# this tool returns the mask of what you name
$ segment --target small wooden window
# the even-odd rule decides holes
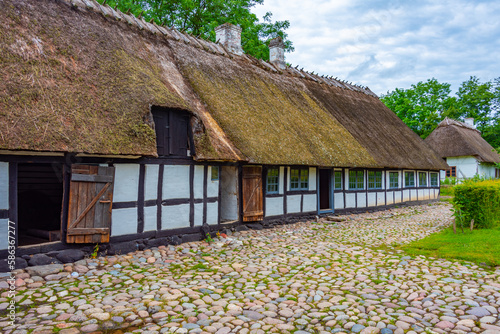
[[[426,187],[427,185],[427,173],[425,172],[419,172],[418,175],[419,187]]]
[[[456,166],[451,166],[450,169],[446,170],[446,177],[456,177]]]
[[[337,190],[341,190],[343,188],[342,185],[342,172],[340,171],[335,171],[334,174],[334,189]]]
[[[217,166],[212,166],[211,169],[211,180],[214,181],[218,181],[219,179],[219,167]]]
[[[368,171],[368,189],[382,189],[382,172],[380,171]]]
[[[399,172],[390,172],[389,175],[389,187],[392,188],[399,188]]]
[[[437,187],[438,185],[438,173],[430,173],[430,185],[433,187]]]
[[[291,168],[290,186],[290,190],[308,190],[308,186],[309,170],[307,169],[295,168]]]
[[[413,172],[405,172],[405,187],[414,187],[415,185],[415,173]]]
[[[270,194],[275,194],[279,192],[279,168],[269,168],[267,172],[267,182],[266,180],[267,188],[267,193]]]
[[[157,151],[159,156],[187,156],[189,138],[188,134],[189,114],[185,111],[177,109],[173,109],[157,107],[153,107],[152,112],[155,125],[155,129],[157,140]]]
[[[353,170],[349,171],[349,189],[356,189],[354,190],[364,189],[364,171],[356,171]]]

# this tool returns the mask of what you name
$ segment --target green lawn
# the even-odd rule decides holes
[[[423,239],[401,247],[404,250],[411,255],[424,255],[439,258],[456,259],[472,261],[481,264],[486,264],[492,266],[500,266],[500,228],[476,230],[472,231],[464,229],[466,233],[462,234],[461,230],[457,225],[457,234],[454,234],[451,227],[438,233],[429,236]]]

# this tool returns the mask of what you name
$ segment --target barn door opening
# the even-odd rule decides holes
[[[319,193],[320,211],[331,211],[333,206],[332,206],[331,177],[332,173],[331,169],[319,169]]]
[[[113,191],[114,171],[114,167],[107,167],[84,165],[73,165],[72,167],[70,184],[67,229],[67,234],[66,239],[67,243],[100,243],[109,242],[111,223],[112,197]]]
[[[263,199],[262,176],[262,167],[255,167],[243,167],[242,172],[242,211],[243,215],[242,219],[244,222],[259,221],[263,220]]]
[[[18,238],[19,246],[31,245],[60,240],[61,236],[61,213],[63,193],[63,179],[62,164],[55,163],[51,164],[47,163],[18,163],[18,185]]]
[[[237,167],[233,166],[221,166],[220,171],[221,203],[221,223],[229,223],[237,221],[239,216],[238,211],[239,206],[238,203],[238,171]]]

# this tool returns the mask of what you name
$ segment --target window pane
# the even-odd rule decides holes
[[[414,173],[412,172],[405,172],[405,187],[413,187],[415,185],[414,182]]]
[[[349,189],[355,189],[356,187],[356,171],[349,171]]]
[[[364,189],[364,172],[362,171],[358,171],[357,174],[357,189]]]
[[[338,171],[335,171],[334,174],[335,189],[342,189],[342,172]]]
[[[380,189],[382,188],[382,173],[381,171],[377,171],[375,177],[375,188]]]
[[[431,172],[430,177],[431,186],[438,186],[438,174],[436,173],[432,173]]]
[[[390,183],[389,187],[392,188],[398,188],[399,186],[398,181],[399,173],[395,172],[390,172]]]
[[[299,189],[299,169],[291,169],[291,190],[295,190]]]
[[[211,180],[214,181],[219,180],[219,167],[217,166],[212,166],[211,169]]]
[[[308,180],[309,170],[307,169],[303,169],[301,170],[300,171],[300,189],[305,190],[309,189],[308,188]]]
[[[279,169],[277,168],[270,168],[272,169],[268,169],[267,176],[267,193],[278,193],[279,187]]]
[[[419,186],[423,187],[427,186],[427,176],[425,172],[419,172]]]

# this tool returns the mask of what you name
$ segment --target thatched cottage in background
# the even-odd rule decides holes
[[[164,243],[200,239],[205,233],[251,222],[266,223],[317,214],[372,209],[405,202],[435,199],[439,192],[438,171],[448,167],[439,157],[368,89],[287,67],[284,62],[282,41],[274,40],[271,45],[272,62],[268,63],[243,54],[240,44],[240,28],[227,24],[217,28],[217,44],[146,22],[90,0],[5,0],[0,2],[0,226],[3,235],[9,220],[16,222],[18,255],[67,248],[83,243],[106,243],[109,253]],[[1,237],[0,249],[7,249],[6,237]]]
[[[471,178],[477,175],[486,178],[500,178],[500,170],[495,165],[500,162],[500,157],[493,147],[481,137],[481,132],[475,128],[473,118],[468,118],[465,123],[447,118],[445,118],[429,136],[424,141],[439,154],[447,162],[450,167],[448,170],[441,172],[441,181],[447,177],[455,177],[459,179]]]

